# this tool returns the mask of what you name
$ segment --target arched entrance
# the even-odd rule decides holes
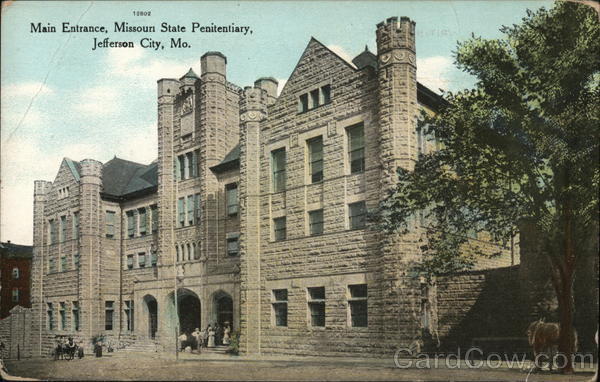
[[[217,323],[221,326],[225,326],[225,323],[228,323],[231,328],[233,328],[233,301],[230,295],[223,291],[215,292],[213,299],[214,309],[214,317]]]
[[[178,299],[178,304],[180,327],[181,332],[186,333],[192,333],[197,328],[201,328],[201,306],[199,298],[192,292],[189,294],[180,295]]]
[[[158,305],[155,297],[151,295],[146,295],[143,299],[145,304],[147,313],[148,337],[154,339],[156,335],[158,327]]]
[[[201,320],[201,303],[196,293],[186,288],[180,288],[177,292],[177,302],[179,322],[179,334],[183,333],[190,334],[197,328],[201,328],[202,323]],[[169,309],[171,312],[169,315],[173,324],[175,321],[173,291],[169,295],[171,303]]]

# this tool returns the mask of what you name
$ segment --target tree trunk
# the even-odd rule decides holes
[[[559,267],[561,284],[557,290],[557,295],[559,306],[560,330],[558,350],[566,358],[559,360],[562,372],[570,374],[574,372],[573,365],[573,356],[575,343],[573,323],[574,309],[573,285],[575,268],[575,246],[573,234],[573,214],[571,200],[567,198],[564,204],[564,237],[563,258]]]
[[[564,272],[561,272],[561,285],[558,296],[559,321],[560,327],[560,332],[558,349],[559,353],[563,354],[565,358],[557,357],[558,364],[561,368],[562,372],[570,374],[574,372],[573,365],[573,355],[575,342],[573,324],[574,305],[573,288],[573,269],[564,269]]]

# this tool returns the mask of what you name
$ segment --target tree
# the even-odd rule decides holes
[[[600,96],[600,23],[593,9],[581,4],[561,2],[549,10],[528,11],[520,24],[502,27],[505,38],[492,40],[474,37],[458,45],[454,60],[458,68],[476,77],[475,88],[442,95],[447,102],[437,115],[424,115],[418,126],[426,136],[435,137],[439,150],[419,156],[413,170],[398,168],[398,184],[381,204],[377,215],[380,225],[388,231],[405,231],[412,217],[422,213],[427,223],[427,242],[418,268],[430,276],[470,268],[482,251],[461,252],[467,242],[469,230],[488,232],[492,240],[503,243],[511,239],[522,221],[531,221],[543,236],[543,245],[540,249],[550,264],[552,284],[557,297],[561,331],[559,349],[570,361],[574,342],[572,333],[574,306],[573,286],[576,262],[584,256],[596,256],[597,248],[593,248],[598,236],[598,216]],[[573,372],[572,365],[569,361],[562,371]]]

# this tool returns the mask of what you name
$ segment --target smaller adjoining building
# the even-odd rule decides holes
[[[19,305],[27,308],[31,308],[30,296],[31,274],[31,265],[33,253],[32,246],[14,244],[9,241],[0,243],[0,319],[7,317],[13,307]]]

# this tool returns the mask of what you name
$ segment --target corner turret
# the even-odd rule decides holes
[[[226,67],[227,61],[227,57],[220,52],[214,51],[210,51],[201,56],[201,76],[208,74],[219,74],[226,78]]]

